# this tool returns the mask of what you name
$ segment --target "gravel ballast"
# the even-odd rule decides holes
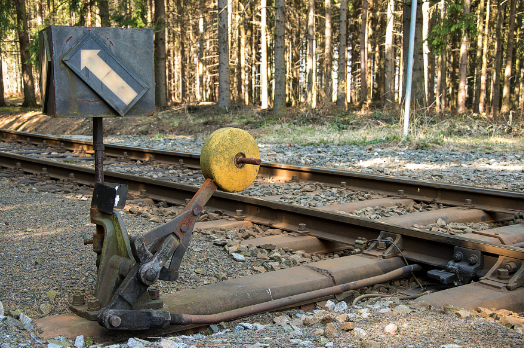
[[[39,338],[33,323],[38,319],[50,315],[68,313],[67,306],[74,290],[92,291],[96,278],[95,255],[82,241],[94,232],[94,225],[89,222],[90,197],[86,192],[58,193],[38,192],[30,187],[17,186],[11,179],[0,178],[0,321],[0,347],[65,347],[67,341],[60,337],[47,341]],[[407,301],[399,301],[393,297],[360,303],[337,312],[323,306],[307,311],[291,311],[263,314],[209,327],[202,333],[144,340],[134,337],[114,347],[390,347],[524,347],[523,324],[508,313],[461,312],[457,309],[427,308]],[[268,161],[405,177],[495,188],[520,192],[524,190],[524,157],[517,153],[443,152],[432,150],[418,150],[336,145],[308,146],[260,144],[262,160]],[[239,261],[225,249],[237,245],[220,233],[209,234],[197,232],[183,261],[180,280],[174,283],[159,282],[160,293],[167,293],[228,279],[257,273],[256,267],[261,267],[255,256]],[[125,145],[198,153],[203,141],[180,137],[169,139],[140,139],[136,136],[105,139]],[[129,209],[121,211],[129,235],[145,233],[162,222],[154,216],[130,213]],[[320,205],[351,201],[350,197],[341,200],[341,192],[321,191],[324,196],[312,195],[284,196],[294,191],[291,187],[284,189],[282,201],[298,205],[316,198]],[[266,185],[244,192],[255,197],[275,194]],[[77,339],[79,347],[89,341],[87,337]],[[334,319],[344,314],[348,317],[341,322]],[[364,216],[366,211],[355,214]]]

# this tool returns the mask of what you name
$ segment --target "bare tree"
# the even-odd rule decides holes
[[[505,8],[506,2],[501,3],[497,3],[497,16],[496,39],[496,50],[494,76],[493,88],[492,111],[492,115],[494,118],[497,117],[499,111],[500,87],[500,76],[502,49],[503,42],[502,41],[502,23],[504,19]]]
[[[385,54],[386,58],[385,61],[385,101],[386,105],[390,105],[394,104],[395,100],[395,59],[393,42],[394,28],[394,12],[395,0],[388,0],[387,15],[387,23],[385,43]]]
[[[367,35],[367,18],[368,0],[362,0],[361,28],[360,37],[360,47],[361,69],[361,90],[360,101],[363,107],[366,107],[367,97]]]
[[[346,60],[346,52],[347,30],[347,0],[341,0],[340,9],[340,36],[338,50],[338,72],[337,99],[337,106],[340,108],[345,108],[346,106],[347,93],[346,92],[347,85]]]
[[[286,79],[285,50],[285,0],[275,0],[275,38],[274,61],[275,78],[274,99],[274,112],[276,115],[280,114],[285,107],[286,103]]]
[[[261,0],[261,58],[260,67],[261,89],[261,109],[268,109],[268,82],[267,49],[267,10],[266,8],[267,4],[267,0]]]
[[[109,27],[111,26],[109,10],[109,4],[108,0],[99,0],[99,15],[102,28],[103,27]],[[157,6],[156,4],[155,2],[155,6]]]
[[[468,36],[465,30],[463,30],[462,35],[462,39],[460,51],[460,75],[459,79],[458,100],[458,112],[462,113],[466,112],[466,88],[467,70],[468,40]],[[464,15],[468,15],[470,12],[470,0],[464,0]]]
[[[490,0],[487,0],[486,11],[486,16],[484,30],[485,30],[483,39],[482,50],[482,66],[481,71],[479,95],[478,100],[478,113],[485,113],[485,102],[487,79],[487,66],[488,50],[488,46],[490,31],[490,24],[489,26],[490,18],[490,10],[491,6],[490,4]]]
[[[22,106],[27,107],[36,107],[37,105],[36,101],[32,65],[28,62],[31,58],[31,54],[29,50],[30,43],[29,36],[29,32],[26,5],[25,0],[16,0],[14,1],[17,17],[18,32],[23,80],[24,100]]]
[[[505,77],[504,83],[502,103],[501,112],[505,113],[509,112],[510,108],[510,86],[512,74],[513,49],[514,45],[514,32],[515,20],[516,4],[516,0],[511,0],[509,20],[509,26],[507,40],[506,58]]]
[[[166,64],[166,41],[165,28],[166,24],[165,17],[165,5],[164,0],[155,0],[155,37],[154,41],[155,59],[155,96],[156,106],[163,107],[167,106]]]
[[[312,108],[316,107],[316,70],[315,47],[315,4],[314,0],[309,0],[308,21],[308,45],[307,68],[307,94],[308,102]]]
[[[331,10],[332,0],[325,0],[325,19],[326,17],[325,27],[325,86],[326,102],[331,103],[333,98],[332,93],[332,44],[331,36],[332,30]]]
[[[218,0],[218,39],[219,61],[218,69],[219,73],[219,77],[218,108],[228,111],[230,103],[230,80],[229,57],[228,23],[228,13],[227,0]]]

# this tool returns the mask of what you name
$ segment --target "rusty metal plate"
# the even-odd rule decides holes
[[[45,59],[41,60],[42,68],[41,82],[48,84],[47,93],[44,93],[43,108],[44,113],[54,116],[100,117],[143,115],[152,114],[155,108],[154,85],[153,30],[147,29],[100,28],[50,26],[40,32],[40,46],[41,56],[45,56],[49,52],[51,60],[47,67]]]

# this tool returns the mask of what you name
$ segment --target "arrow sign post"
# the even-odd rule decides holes
[[[68,67],[72,70],[100,96],[105,101],[117,112],[122,116],[146,93],[149,87],[135,74],[115,55],[111,52],[103,42],[90,31],[62,60]]]

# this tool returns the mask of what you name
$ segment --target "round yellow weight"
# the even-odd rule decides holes
[[[260,155],[258,147],[254,139],[249,132],[235,128],[222,128],[212,133],[206,140],[201,151],[200,160],[201,169],[205,178],[213,180],[221,190],[229,192],[237,192],[242,191],[249,187],[255,179],[259,170],[259,165],[244,164],[236,165],[236,157],[254,158],[259,159]]]

